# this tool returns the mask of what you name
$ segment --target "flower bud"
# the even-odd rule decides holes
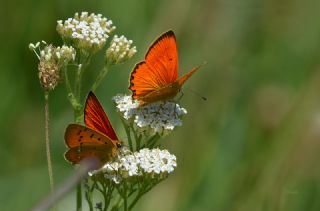
[[[54,89],[58,83],[60,78],[60,72],[59,68],[57,64],[54,60],[49,60],[49,61],[43,58],[41,58],[38,66],[39,74],[39,79],[42,86],[46,91],[49,91]]]
[[[110,44],[110,46],[106,51],[106,57],[107,63],[111,64],[115,64],[122,63],[134,56],[137,51],[135,46],[131,47],[132,43],[133,43],[132,40],[129,40],[125,37],[123,35],[119,37],[116,35],[115,35],[112,40]]]

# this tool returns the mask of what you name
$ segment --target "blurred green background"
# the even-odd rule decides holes
[[[72,17],[75,12],[87,11],[102,14],[111,19],[117,27],[116,33],[126,35],[137,46],[138,54],[130,61],[113,69],[96,92],[120,137],[125,140],[125,133],[110,100],[116,93],[130,93],[127,89],[129,73],[135,63],[141,60],[151,42],[164,31],[172,28],[177,36],[179,52],[180,74],[201,63],[208,61],[186,84],[182,104],[189,111],[184,120],[184,125],[163,139],[163,145],[178,157],[178,168],[170,177],[141,199],[135,210],[186,210],[190,211],[205,210],[269,211],[280,210],[320,210],[320,54],[320,1],[314,0],[264,0],[165,0],[161,1],[139,0],[70,0],[66,1],[18,0],[2,2],[0,12],[0,38],[1,42],[0,55],[0,110],[1,124],[0,158],[2,162],[0,178],[0,210],[28,210],[49,191],[44,142],[44,100],[37,76],[37,58],[28,48],[28,43],[43,40],[58,45],[62,43],[55,29],[57,20]],[[73,168],[64,160],[63,155],[66,149],[63,138],[64,128],[74,119],[66,95],[65,87],[62,82],[50,95],[50,134],[52,142],[55,183],[59,183],[70,174]],[[86,73],[83,93],[87,92],[100,64],[98,58]],[[59,210],[75,210],[75,195],[71,192],[58,206]],[[194,90],[209,99],[203,101],[189,89]]]

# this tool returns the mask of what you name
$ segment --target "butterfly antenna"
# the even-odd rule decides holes
[[[206,101],[207,99],[207,98],[203,96],[198,92],[195,91],[191,89],[186,87],[186,89],[187,89],[194,94],[199,97],[203,100]]]
[[[203,66],[207,64],[207,61],[203,61],[202,64],[198,65],[197,68],[198,69]]]
[[[203,66],[207,64],[208,62],[207,61],[203,61],[203,63],[199,66]]]

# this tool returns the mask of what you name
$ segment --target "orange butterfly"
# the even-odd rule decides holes
[[[91,157],[95,157],[99,159],[101,163],[99,164],[103,164],[111,160],[118,153],[118,149],[121,148],[121,143],[118,138],[109,120],[97,98],[91,91],[87,97],[84,112],[84,120],[86,127],[78,124],[69,124],[65,132],[65,142],[69,149],[65,154],[65,158],[73,164],[78,164],[84,158]]]
[[[174,98],[180,90],[183,84],[199,67],[193,68],[187,73],[178,79],[178,55],[175,35],[173,31],[170,30],[159,37],[151,46],[145,56],[145,60],[135,65],[130,77],[130,84],[129,88],[132,92],[132,98],[138,100],[140,106],[141,106],[158,101],[168,100]]]

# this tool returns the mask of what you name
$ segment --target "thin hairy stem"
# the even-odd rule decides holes
[[[89,63],[91,59],[91,57],[90,53],[84,51],[80,51],[79,58],[79,62],[76,74],[75,75],[75,89],[74,93],[75,97],[76,98],[78,102],[80,102],[81,96],[81,86],[82,76]]]
[[[67,91],[68,95],[67,95],[69,100],[71,104],[74,109],[79,106],[79,104],[76,99],[73,92],[71,87],[71,83],[68,75],[68,71],[66,67],[63,68],[63,69],[65,80]]]
[[[53,194],[54,188],[54,183],[52,166],[51,155],[49,137],[49,95],[48,91],[45,91],[45,134],[46,152],[47,158],[48,170],[50,185],[51,191]]]
[[[83,64],[79,64],[78,67],[76,74],[75,83],[75,93],[76,99],[80,99],[81,87],[81,81],[83,69]]]
[[[108,69],[109,65],[106,64],[103,69],[99,72],[99,74],[96,79],[96,80],[93,85],[92,84],[91,91],[93,91],[94,92],[100,84],[107,74],[108,73]]]

